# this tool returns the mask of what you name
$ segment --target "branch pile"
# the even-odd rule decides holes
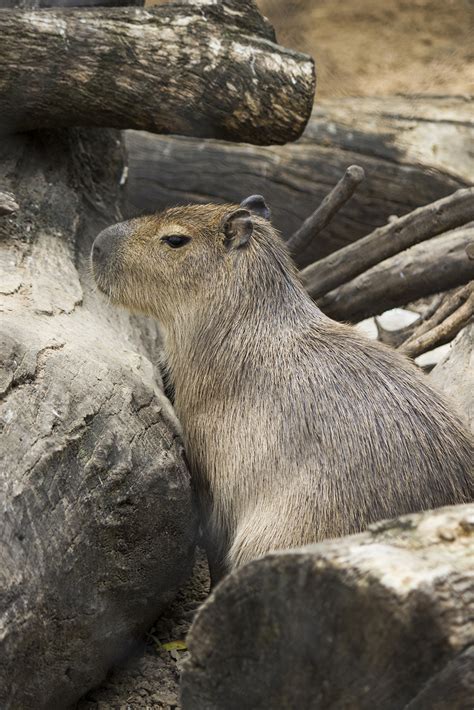
[[[336,319],[356,322],[397,306],[404,306],[419,299],[441,293],[434,309],[428,309],[416,324],[394,334],[385,334],[379,323],[379,338],[397,347],[412,358],[452,340],[471,319],[474,311],[474,261],[472,254],[474,239],[474,187],[458,190],[449,196],[417,209],[400,218],[394,217],[383,227],[302,269],[300,275],[303,285],[325,313]],[[287,243],[291,252],[304,251],[321,230],[352,195],[364,178],[364,171],[357,165],[348,167],[344,176],[316,210],[290,238]]]

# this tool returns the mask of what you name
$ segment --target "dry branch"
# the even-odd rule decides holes
[[[318,305],[328,315],[336,319],[356,322],[398,306],[403,306],[420,298],[463,285],[474,278],[474,262],[467,257],[466,248],[474,236],[474,224],[453,231],[417,245],[378,264],[349,282],[332,291],[318,300]]]
[[[315,81],[313,60],[307,56],[275,45],[273,30],[258,12],[252,0],[227,0],[217,3],[210,0],[183,1],[152,8],[131,8],[57,9],[32,11],[0,10],[2,33],[0,48],[0,129],[11,131],[79,125],[142,129],[157,132],[220,138],[261,144],[289,142],[301,135],[311,112]]]
[[[456,310],[468,299],[472,292],[473,288],[473,282],[449,292],[443,296],[436,300],[437,305],[434,309],[429,309],[429,314],[424,316],[422,322],[415,322],[415,327],[412,334],[405,338],[403,345],[407,345],[410,340],[417,338],[438,325]]]
[[[287,242],[287,246],[292,253],[302,252],[311,240],[328,225],[331,220],[343,205],[348,201],[364,178],[365,174],[364,169],[357,165],[352,165],[347,168],[345,173],[336,185],[324,199],[318,208],[305,220],[301,226],[291,237]]]
[[[474,220],[474,188],[464,188],[447,197],[420,208],[376,230],[362,239],[303,269],[301,276],[304,285],[313,298],[318,298],[347,282],[379,263],[419,243]]]
[[[469,284],[467,288],[469,292],[467,299],[464,303],[442,320],[442,313],[434,315],[433,320],[438,320],[438,324],[420,334],[415,333],[412,337],[400,346],[399,350],[409,357],[415,358],[426,352],[451,341],[470,320],[474,312],[474,292],[472,284]],[[446,312],[452,305],[457,299],[453,299],[446,303]],[[428,326],[429,321],[421,325]],[[439,311],[445,311],[441,307]]]
[[[19,206],[14,195],[9,192],[4,192],[0,191],[0,216],[8,215],[18,210]]]

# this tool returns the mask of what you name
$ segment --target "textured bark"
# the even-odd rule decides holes
[[[4,140],[0,150],[0,184],[17,195],[21,210],[0,220],[0,363],[0,495],[2,514],[0,541],[0,705],[3,710],[62,710],[102,679],[112,662],[129,648],[133,640],[158,616],[190,571],[197,525],[190,482],[171,406],[156,385],[158,375],[149,359],[157,349],[157,334],[153,326],[113,309],[92,291],[87,260],[92,240],[99,230],[119,217],[114,208],[121,167],[119,135],[96,131],[17,137]]]
[[[461,332],[453,342],[448,353],[436,366],[429,375],[431,383],[452,399],[457,408],[463,415],[470,429],[474,433],[474,323],[471,323]]]
[[[274,555],[248,564],[225,579],[200,610],[188,636],[189,657],[182,678],[182,710],[240,710],[245,707],[254,710],[339,710],[343,708],[398,710],[430,708],[468,710],[474,696],[474,674],[469,670],[474,644],[473,606],[474,602],[474,505],[466,505],[410,516],[374,525],[369,532]]]
[[[471,293],[466,301],[456,310],[452,313],[444,320],[430,330],[420,335],[414,337],[400,347],[400,351],[411,358],[415,358],[424,353],[442,345],[451,342],[458,333],[471,321],[474,314],[474,290],[471,288]]]
[[[0,45],[0,102],[2,107],[0,129],[9,131],[82,125],[144,129],[161,133],[171,133],[254,142],[259,144],[284,143],[300,136],[310,115],[314,92],[314,63],[309,57],[274,44],[273,28],[260,15],[252,0],[227,0],[217,3],[212,0],[183,1],[153,8],[83,9],[22,11],[1,10],[2,41]]]
[[[402,98],[402,96],[376,99],[338,99],[316,106],[303,136],[298,142],[282,147],[254,148],[250,146],[170,137],[158,137],[132,131],[126,134],[129,168],[127,192],[129,214],[158,210],[171,204],[214,201],[240,202],[243,197],[252,194],[263,194],[272,210],[272,220],[286,239],[295,232],[337,183],[348,166],[354,163],[364,167],[366,178],[356,193],[323,231],[308,246],[305,251],[295,255],[298,265],[304,266],[385,225],[391,215],[401,216],[420,206],[446,196],[461,187],[472,184],[474,164],[471,147],[474,140],[474,121],[469,100],[456,97]]]
[[[306,248],[307,244],[313,239],[328,225],[335,215],[352,196],[359,185],[365,177],[364,171],[360,166],[352,165],[347,168],[343,176],[336,185],[311,215],[305,220],[301,226],[290,238],[286,243],[290,252],[296,254]]]
[[[458,191],[447,197],[417,209],[405,216],[392,221],[363,238],[312,264],[302,270],[300,276],[308,292],[313,298],[317,298],[345,283],[377,264],[415,245],[445,232],[461,227],[474,220],[474,188],[466,188]]]
[[[474,278],[474,262],[470,260],[466,252],[467,245],[472,242],[474,235],[474,224],[466,226],[415,246],[382,262],[345,284],[325,295],[317,301],[323,312],[336,319],[357,322],[369,317],[380,314],[389,309],[405,305],[420,298],[463,285]]]
[[[0,191],[0,216],[3,216],[9,214],[18,210],[19,206],[16,201],[15,196],[11,193]]]

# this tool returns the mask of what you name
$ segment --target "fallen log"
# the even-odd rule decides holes
[[[474,694],[474,674],[469,671],[474,641],[472,612],[474,605],[474,505],[465,505],[407,516],[373,525],[366,533],[267,556],[244,566],[224,579],[199,611],[186,641],[190,655],[184,666],[181,687],[183,710],[239,710],[244,707],[256,710],[307,708],[318,710],[393,708],[421,709],[470,707]]]
[[[392,221],[361,239],[308,266],[299,273],[302,282],[309,294],[316,299],[350,280],[379,263],[415,245],[445,232],[461,227],[474,220],[474,188],[462,189],[447,197],[419,208],[401,218]]]
[[[159,374],[150,363],[158,357],[158,335],[153,325],[119,312],[94,293],[89,274],[89,253],[92,240],[103,227],[118,219],[116,203],[122,166],[119,135],[102,131],[25,135],[3,139],[0,183],[17,195],[22,210],[0,220],[0,487],[1,511],[0,558],[0,708],[7,710],[50,710],[72,706],[85,691],[98,684],[111,666],[157,618],[191,570],[197,526],[190,479],[183,456],[178,424],[159,386]]]
[[[472,387],[472,374],[474,370],[474,322],[463,329],[452,343],[447,354],[434,368],[429,376],[432,384],[451,398],[456,407],[464,417],[472,433],[474,434],[474,387]]]
[[[386,97],[377,99],[366,98],[325,101],[314,107],[311,119],[301,139],[295,143],[280,147],[256,147],[174,137],[158,136],[132,131],[125,134],[128,157],[128,180],[125,187],[126,211],[129,216],[158,210],[172,205],[214,201],[239,203],[244,196],[263,193],[272,211],[272,221],[286,239],[296,232],[339,180],[348,166],[355,163],[364,169],[366,177],[355,194],[301,254],[293,253],[299,267],[305,266],[385,225],[393,214],[400,217],[421,206],[449,195],[461,187],[472,185],[474,165],[471,148],[474,138],[474,123],[470,102],[462,97]]]
[[[461,286],[474,278],[474,262],[467,257],[466,248],[472,241],[474,234],[474,224],[466,226],[417,245],[378,264],[347,283],[335,289],[317,300],[319,306],[327,315],[338,320],[357,322],[395,307],[404,306],[420,298]]]
[[[274,32],[268,22],[262,18],[252,0],[227,0],[217,3],[212,0],[180,1],[154,8],[56,9],[30,11],[0,10],[2,37],[0,45],[0,131],[19,131],[76,126],[90,126],[145,129],[149,131],[246,141],[264,144],[291,141],[300,136],[309,117],[313,101],[315,81],[313,61],[307,56],[281,47],[274,43]]]

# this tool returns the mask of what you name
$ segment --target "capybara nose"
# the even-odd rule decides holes
[[[92,261],[94,266],[99,269],[105,265],[116,248],[120,235],[119,225],[112,225],[99,233],[93,244],[91,254]]]

